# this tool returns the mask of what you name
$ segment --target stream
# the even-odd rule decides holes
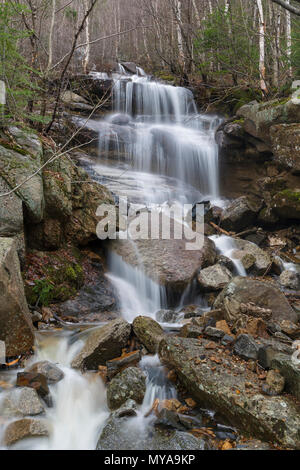
[[[99,158],[88,162],[93,172],[97,174],[101,183],[107,186],[118,199],[126,197],[128,202],[147,208],[154,204],[194,204],[201,201],[209,201],[214,205],[222,207],[226,204],[219,191],[218,148],[214,138],[215,132],[221,121],[219,117],[198,114],[192,91],[151,80],[140,68],[139,75],[129,75],[120,67],[120,73],[115,75],[115,83],[113,95],[114,111],[101,120],[92,120],[86,125],[99,132]],[[47,408],[45,418],[50,424],[50,437],[23,440],[13,446],[14,449],[47,449],[92,450],[96,448],[99,436],[109,416],[109,410],[107,406],[105,386],[99,376],[92,373],[83,374],[71,368],[71,361],[81,349],[88,335],[94,328],[80,331],[77,325],[55,332],[37,333],[35,355],[30,359],[30,363],[45,360],[55,363],[62,369],[65,375],[62,381],[50,387],[53,400],[53,408]],[[129,266],[118,254],[111,252],[108,258],[109,271],[107,276],[118,294],[122,315],[127,322],[132,322],[137,315],[144,315],[157,319],[157,312],[169,307],[166,289],[147,276],[142,265],[135,267]],[[140,364],[147,377],[146,395],[136,417],[129,419],[127,432],[142,433],[153,425],[153,418],[145,416],[157,398],[161,400],[178,397],[173,385],[169,383],[157,356],[145,356]],[[235,247],[233,238],[223,236],[212,236],[218,251],[233,260],[238,275],[246,275],[242,264],[231,256]],[[205,303],[192,282],[184,292],[175,310],[179,312],[185,305],[194,304],[206,308]],[[1,373],[0,379],[12,383],[16,380],[16,372],[10,371]],[[172,322],[164,322],[163,326],[169,329],[178,327],[183,317],[179,314]],[[4,424],[0,419],[0,439],[9,418]],[[0,394],[0,405],[6,393]],[[95,80],[102,78],[94,72]]]

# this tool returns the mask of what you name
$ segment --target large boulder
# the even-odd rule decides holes
[[[295,219],[300,220],[300,189],[285,189],[274,196],[271,204],[273,210],[281,219],[286,220],[291,219]]]
[[[23,232],[23,217],[22,200],[14,193],[7,196],[1,198],[0,213],[0,237],[11,237],[19,234]],[[3,194],[9,192],[11,188],[1,176],[0,178],[0,194]]]
[[[1,300],[0,307],[0,340],[5,342],[7,356],[15,356],[29,352],[32,348],[34,344],[34,336],[33,327],[30,314],[25,297],[23,283],[20,270],[20,264],[18,259],[16,242],[10,238],[0,238],[0,296]]]
[[[283,167],[289,170],[292,170],[293,173],[300,173],[300,123],[296,124],[284,124],[273,126],[271,127],[270,132],[271,139],[273,152],[274,156],[273,160],[278,163]]]
[[[278,354],[274,356],[271,362],[272,369],[279,370],[280,374],[285,378],[286,387],[286,391],[290,393],[295,396],[300,401],[300,362],[293,361],[291,357],[287,355],[283,354]]]
[[[214,304],[214,308],[224,310],[227,321],[232,322],[238,318],[241,312],[241,304],[247,304],[251,303],[258,307],[271,310],[272,312],[272,319],[276,321],[288,320],[297,323],[297,314],[291,307],[283,294],[275,287],[270,283],[255,280],[242,277],[237,277],[232,280],[218,296]]]
[[[192,251],[186,250],[186,240],[177,240],[173,239],[167,240],[136,240],[136,246],[128,240],[120,240],[111,243],[111,249],[123,258],[124,261],[135,267],[139,267],[143,265],[146,275],[152,279],[178,295],[182,292],[193,279],[198,270],[214,264],[216,257],[216,249],[214,243],[205,236],[203,249]]]
[[[260,381],[257,375],[249,370],[243,365],[232,365],[232,359],[215,351],[212,357],[206,349],[208,342],[204,340],[188,339],[167,337],[161,342],[159,354],[162,361],[175,371],[180,381],[194,399],[198,402],[200,406],[216,410],[234,426],[238,427],[243,432],[267,441],[277,442],[286,447],[299,448],[300,444],[299,428],[300,424],[300,409],[298,404],[288,397],[269,397],[262,395]],[[253,385],[249,391],[249,381]]]
[[[22,147],[14,146],[9,143],[0,145],[0,175],[6,182],[11,189],[24,182],[26,178],[35,173],[42,166],[42,148],[40,142],[30,137],[22,139],[20,136],[18,144]],[[16,192],[23,202],[25,206],[28,219],[34,223],[39,223],[43,219],[44,213],[44,203],[43,180],[41,174],[38,173],[20,187]]]
[[[99,365],[105,366],[107,361],[120,356],[122,353],[122,349],[126,347],[131,333],[131,325],[122,319],[117,319],[93,331],[90,335],[81,351],[75,358],[72,363],[72,367],[76,368],[92,370],[97,370]]]
[[[260,103],[254,102],[241,107],[237,112],[237,116],[245,119],[243,126],[246,132],[255,137],[260,139],[269,144],[271,140],[270,135],[270,128],[277,124],[284,124],[299,123],[300,119],[300,111],[299,113],[300,106],[299,91],[295,91],[290,98],[275,100],[264,103]]]
[[[33,437],[47,437],[49,434],[49,426],[46,421],[39,419],[29,418],[26,418],[12,422],[8,425],[5,431],[4,440],[6,446],[10,446],[23,439]]]
[[[216,291],[221,290],[229,283],[232,278],[231,272],[224,266],[220,264],[215,265],[201,270],[198,276],[198,281],[201,290],[206,291]]]
[[[242,196],[229,205],[223,212],[221,218],[221,225],[225,230],[230,231],[238,231],[242,230],[247,227],[251,226],[255,221],[257,215],[262,207],[262,203],[256,199],[251,198],[248,196]]]
[[[107,399],[109,408],[113,410],[120,408],[129,398],[140,404],[142,403],[145,395],[146,389],[146,378],[144,374],[141,370],[136,367],[129,367],[115,376],[111,381],[107,389]]]
[[[133,323],[133,330],[135,334],[142,344],[146,347],[148,351],[154,354],[157,353],[159,343],[164,335],[164,332],[161,326],[154,320],[149,317],[140,316],[136,317]]]

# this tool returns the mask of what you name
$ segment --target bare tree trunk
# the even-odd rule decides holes
[[[179,56],[179,61],[184,71],[185,69],[185,57],[183,45],[182,25],[182,4],[181,0],[176,0],[176,5],[177,35],[178,44]]]
[[[48,47],[48,51],[49,55],[48,57],[47,72],[51,69],[53,61],[53,35],[55,23],[56,7],[56,0],[52,0],[52,12],[50,28],[49,34]]]
[[[263,94],[267,94],[267,88],[265,80],[265,25],[263,8],[262,4],[262,0],[256,0],[259,12],[259,63],[260,83],[260,87],[263,93]]]
[[[287,47],[287,53],[289,64],[289,76],[291,79],[292,75],[292,62],[291,64],[292,56],[292,48],[291,29],[291,15],[290,11],[287,10],[286,13],[286,27]],[[290,0],[286,0],[288,4],[290,4]]]
[[[275,25],[276,23],[275,43],[274,64],[273,68],[274,72],[274,84],[278,89],[279,85],[279,70],[280,62],[279,64],[280,46],[280,39],[281,17],[281,12],[279,8],[275,7],[274,15]]]
[[[88,15],[86,19],[86,28],[85,26],[86,42],[85,55],[83,63],[83,71],[86,75],[87,72],[90,58],[90,16]],[[85,0],[84,4],[85,12],[87,12],[89,8],[89,0]]]

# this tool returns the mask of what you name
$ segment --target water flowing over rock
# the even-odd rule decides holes
[[[29,352],[33,346],[34,342],[34,337],[32,321],[25,297],[23,284],[20,269],[20,265],[17,253],[16,243],[14,239],[4,238],[0,238],[0,291],[1,295],[0,316],[0,340],[5,342],[7,356],[15,356]]]
[[[99,365],[105,365],[107,361],[121,355],[122,349],[126,347],[131,333],[131,325],[122,319],[117,319],[96,330],[90,334],[82,350],[75,358],[72,363],[72,367],[82,369],[97,370]]]
[[[245,278],[237,277],[232,280],[225,288],[218,297],[213,306],[218,309],[223,309],[225,313],[226,319],[230,322],[238,318],[241,312],[241,304],[253,303],[255,305],[262,308],[269,309],[272,311],[272,319],[276,321],[285,320],[290,320],[297,323],[297,314],[291,307],[282,293],[275,287],[272,284]]]
[[[263,250],[259,248],[256,244],[244,240],[239,239],[235,241],[237,249],[233,252],[233,256],[241,260],[247,272],[259,275],[264,275],[272,263],[271,257]],[[253,261],[247,265],[247,255],[248,256],[252,257]],[[250,261],[249,257],[248,261]]]
[[[243,431],[261,439],[275,441],[285,446],[295,448],[299,448],[299,406],[287,397],[266,397],[261,394],[259,381],[254,375],[250,378],[253,385],[251,393],[248,392],[246,383],[249,379],[250,372],[246,372],[244,368],[239,368],[239,374],[221,366],[216,367],[214,362],[213,368],[203,362],[199,368],[199,362],[207,352],[205,348],[205,342],[192,339],[172,338],[165,338],[160,345],[160,356],[163,362],[176,371],[180,380],[197,402],[202,406],[208,406],[217,410],[230,421],[232,425],[236,425]]]
[[[144,398],[146,390],[146,378],[143,372],[139,369],[135,367],[129,367],[119,374],[113,378],[109,384],[107,391],[107,396],[108,404],[109,408],[113,410],[119,408],[129,399],[133,399],[136,403],[141,404]]]

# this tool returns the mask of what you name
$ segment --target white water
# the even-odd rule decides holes
[[[238,275],[243,277],[247,276],[246,271],[241,261],[234,257],[234,252],[237,248],[234,238],[224,235],[219,236],[215,235],[210,237],[209,237],[215,244],[220,254],[225,256],[232,260]]]

